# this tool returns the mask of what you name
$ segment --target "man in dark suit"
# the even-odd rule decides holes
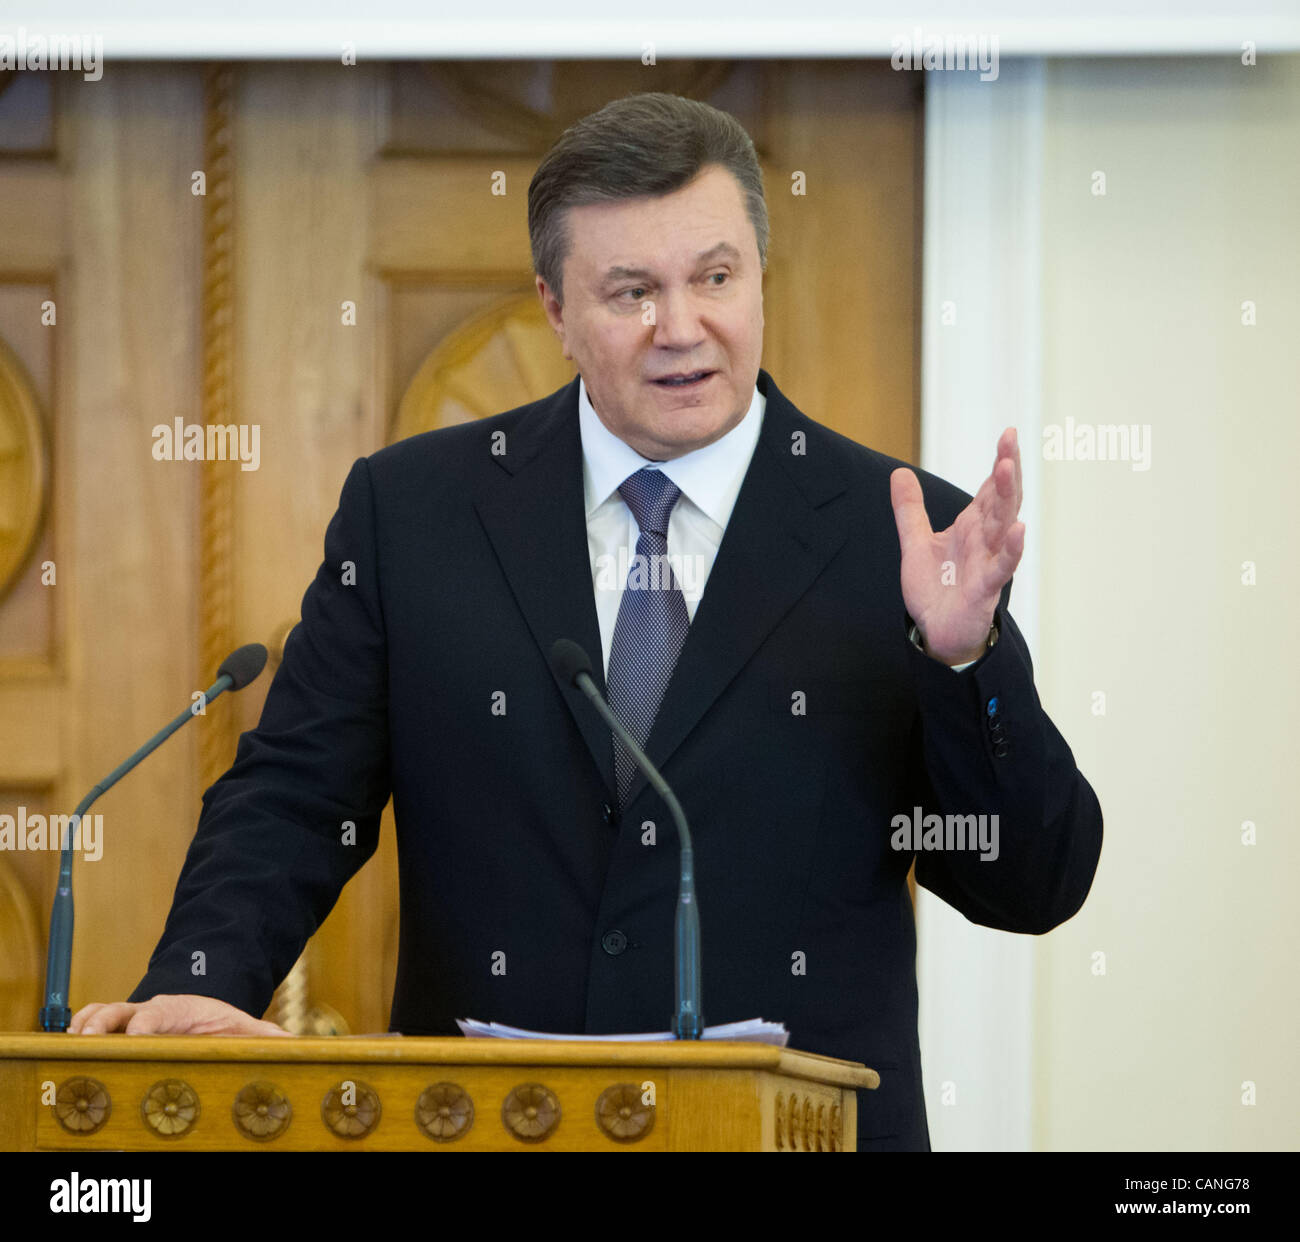
[[[577,690],[561,683],[547,660],[555,639],[573,638],[592,654],[596,679],[674,787],[694,826],[707,1022],[762,1016],[787,1023],[792,1047],[866,1062],[882,1074],[879,1091],[859,1093],[859,1148],[928,1149],[918,1038],[914,924],[906,872],[980,924],[1041,934],[1075,913],[1089,890],[1102,842],[1100,806],[1035,694],[1027,646],[1007,611],[1011,575],[1023,548],[1018,447],[1009,428],[977,497],[841,437],[799,412],[760,367],[766,220],[752,147],[734,120],[704,105],[654,94],[617,102],[566,132],[533,178],[529,207],[540,298],[580,378],[535,404],[395,444],[354,465],[257,728],[242,737],[234,766],[209,790],[163,937],[131,1002],[82,1009],[72,1030],[276,1030],[256,1019],[349,878],[376,848],[382,807],[393,796],[401,873],[401,940],[391,1028],[412,1034],[456,1034],[455,1018],[474,1015],[541,1030],[596,1033],[664,1029],[670,1021],[678,850],[670,816]]]

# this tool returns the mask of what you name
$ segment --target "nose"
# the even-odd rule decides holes
[[[654,302],[654,331],[652,339],[655,345],[663,348],[684,351],[702,344],[706,336],[693,300],[688,293],[662,293]]]

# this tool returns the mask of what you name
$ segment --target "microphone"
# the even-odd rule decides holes
[[[570,640],[561,638],[552,645],[550,656],[552,669],[563,684],[579,688],[608,725],[628,749],[654,789],[664,800],[676,822],[680,851],[680,879],[675,924],[675,991],[676,1011],[670,1024],[676,1039],[701,1039],[703,1032],[702,994],[699,913],[694,887],[692,841],[685,816],[676,796],[642,749],[617,718],[594,683],[591,662],[583,647]]]
[[[71,1020],[71,1010],[67,1002],[71,963],[74,915],[72,891],[73,834],[89,807],[106,791],[151,753],[196,714],[192,704],[118,766],[82,799],[65,829],[56,895],[51,914],[46,977],[46,1002],[39,1015],[40,1029],[49,1032],[66,1032]],[[262,644],[248,644],[231,653],[219,667],[217,680],[203,695],[204,706],[229,689],[239,690],[260,676],[267,659],[267,650]]]
[[[264,669],[268,656],[267,649],[261,644],[254,643],[245,645],[235,650],[223,661],[218,670],[218,684],[224,679],[228,679],[227,684],[222,685],[221,690],[208,691],[207,697],[211,699],[226,689],[240,690],[257,678]]]

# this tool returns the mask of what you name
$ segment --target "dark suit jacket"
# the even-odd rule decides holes
[[[559,685],[546,656],[557,637],[575,638],[602,665],[586,533],[576,380],[545,399],[500,415],[400,442],[354,464],[257,729],[242,735],[233,767],[208,791],[163,937],[132,1000],[164,992],[202,992],[259,1015],[342,888],[376,847],[382,808],[393,795],[400,862],[401,935],[390,1028],[411,1034],[456,1035],[455,1018],[474,1016],[547,1031],[600,1033],[667,1029],[671,1015],[678,852],[670,815],[643,780],[618,821],[610,736],[579,692]],[[955,674],[909,644],[888,475],[900,464],[803,416],[760,370],[766,407],[761,436],[648,745],[693,824],[703,940],[704,1019],[711,1024],[758,1016],[787,1023],[792,1047],[864,1062],[882,1074],[879,1090],[859,1092],[859,1148],[929,1149],[918,1046],[914,919],[905,878],[915,855],[918,881],[984,926],[1042,934],[1077,912],[1093,879],[1103,834],[1099,803],[1036,696],[1026,644],[1006,609],[1010,583],[997,610],[1002,640],[973,667]],[[1000,857],[891,849],[891,817],[927,811],[999,815]],[[933,527],[946,528],[970,497],[939,478],[918,471]],[[191,975],[192,951],[206,953],[206,976]],[[656,823],[655,845],[642,844],[645,821]]]

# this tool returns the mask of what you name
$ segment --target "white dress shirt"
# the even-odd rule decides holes
[[[766,398],[755,387],[749,410],[738,424],[715,442],[666,462],[649,461],[604,426],[591,403],[580,378],[579,411],[588,540],[605,670],[608,662],[620,604],[640,532],[634,517],[617,489],[626,478],[645,467],[659,468],[683,493],[670,513],[666,551],[692,621],[759,437]]]
[[[735,427],[715,442],[666,462],[651,462],[610,431],[595,412],[580,377],[579,412],[588,541],[604,665],[606,673],[620,605],[640,532],[634,516],[617,489],[631,475],[644,467],[659,468],[682,492],[670,515],[667,542],[668,559],[684,597],[689,618],[692,622],[760,435],[766,399],[756,386],[747,413]],[[970,662],[951,667],[961,672]]]

